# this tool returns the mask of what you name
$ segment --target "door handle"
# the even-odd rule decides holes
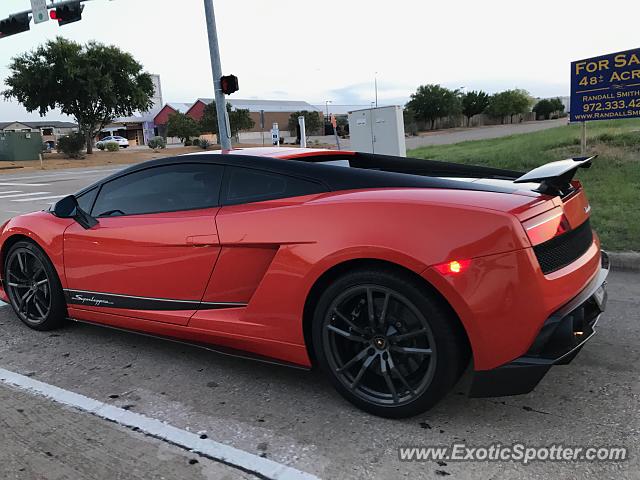
[[[219,244],[218,236],[214,234],[212,235],[204,235],[190,236],[186,238],[186,244],[192,246],[210,246]]]

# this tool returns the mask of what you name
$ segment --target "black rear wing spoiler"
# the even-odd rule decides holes
[[[516,179],[513,183],[540,183],[540,186],[535,190],[541,193],[552,195],[562,195],[571,189],[571,182],[578,168],[590,168],[597,155],[589,157],[579,157],[562,160],[545,164],[530,171]]]
[[[356,152],[349,160],[352,167],[365,169],[434,177],[484,178],[515,179],[521,176],[523,172],[498,168],[434,160],[422,159]]]

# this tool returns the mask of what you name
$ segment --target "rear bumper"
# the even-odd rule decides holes
[[[602,263],[598,274],[579,294],[549,317],[525,355],[495,369],[475,371],[469,393],[469,397],[486,397],[524,394],[532,391],[552,366],[570,363],[584,345],[595,333],[594,327],[605,308],[607,299],[606,286],[606,279],[609,272],[609,260],[606,253],[602,251]]]

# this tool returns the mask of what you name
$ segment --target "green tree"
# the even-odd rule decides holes
[[[555,98],[550,100],[553,107],[553,112],[557,112],[560,114],[564,112],[565,108],[564,104],[563,103],[560,99],[561,98]]]
[[[501,123],[504,123],[504,117],[509,116],[511,121],[513,121],[513,115],[527,113],[532,105],[532,100],[529,94],[526,90],[518,89],[513,89],[497,93],[491,96],[489,104],[486,111],[492,117],[501,119]]]
[[[536,103],[536,104],[533,108],[533,112],[536,112],[536,119],[548,119],[550,115],[554,110],[552,103],[549,99],[542,99]]]
[[[2,93],[6,99],[14,98],[30,112],[37,111],[42,116],[52,109],[57,108],[64,114],[74,117],[85,140],[88,155],[93,153],[93,139],[113,118],[131,116],[137,111],[146,111],[151,107],[154,89],[151,77],[132,56],[116,47],[93,42],[84,45],[59,37],[38,47],[34,50],[13,58],[9,66],[10,76],[4,81],[8,88]]]
[[[297,131],[298,123],[298,117],[304,116],[305,120],[305,129],[307,135],[311,135],[318,134],[323,127],[319,113],[315,111],[307,111],[306,110],[292,113],[289,118],[288,123],[288,130],[293,134]]]
[[[415,114],[415,119],[430,122],[430,129],[434,129],[435,125],[435,121],[439,118],[450,116],[459,113],[461,109],[459,90],[451,90],[439,85],[431,84],[419,86],[416,92],[412,96],[406,107]]]
[[[250,130],[255,126],[255,121],[251,118],[249,109],[238,109],[234,110],[228,102],[226,106],[227,109],[231,131],[231,135],[237,139],[240,132]],[[218,135],[218,125],[216,105],[215,102],[211,102],[210,104],[206,105],[200,123],[200,127],[202,131],[212,133]]]
[[[464,114],[467,119],[467,124],[470,125],[470,119],[475,115],[483,113],[488,106],[489,105],[490,97],[485,91],[468,91],[462,95],[461,100],[462,113]]]
[[[543,99],[537,102],[533,109],[536,114],[536,118],[549,119],[553,113],[563,113],[565,106],[559,98],[555,98],[553,99]]]
[[[183,143],[188,143],[192,137],[198,137],[201,132],[197,121],[183,113],[177,112],[170,115],[167,124],[167,135],[170,137],[178,137]]]

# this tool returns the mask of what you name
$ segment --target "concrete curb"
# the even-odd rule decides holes
[[[640,252],[629,251],[617,252],[611,252],[607,251],[610,261],[612,269],[617,270],[622,270],[640,272]]]

